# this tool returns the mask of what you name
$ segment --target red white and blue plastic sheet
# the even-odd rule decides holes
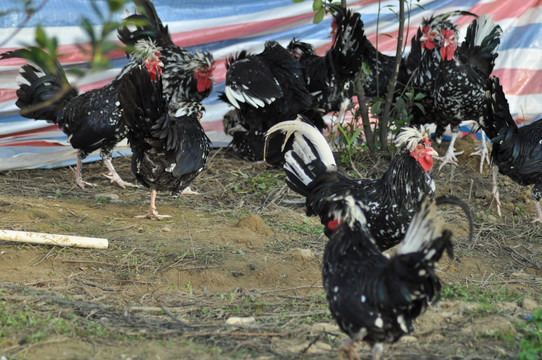
[[[289,0],[256,1],[252,0],[154,0],[155,7],[164,24],[168,24],[174,43],[191,50],[202,49],[212,51],[216,62],[214,91],[204,102],[207,111],[202,120],[202,125],[216,146],[226,145],[229,140],[222,130],[222,115],[230,109],[216,97],[224,88],[225,58],[244,49],[254,52],[262,51],[265,40],[276,40],[285,45],[293,38],[312,43],[321,55],[329,48],[331,39],[328,35],[331,28],[331,20],[329,16],[317,25],[312,24],[312,0],[296,3]],[[542,0],[513,1],[509,0],[490,1],[462,0],[423,0],[414,4],[409,16],[406,53],[411,39],[423,17],[452,10],[467,10],[477,14],[488,13],[504,29],[494,74],[499,77],[509,101],[512,113],[518,123],[528,123],[542,114]],[[67,141],[66,136],[55,125],[21,117],[15,104],[18,70],[25,60],[9,59],[0,61],[0,169],[7,169],[62,166],[75,163],[76,154]],[[36,0],[36,5],[45,4],[27,23],[22,8],[0,18],[0,52],[9,51],[33,42],[36,24],[41,24],[49,36],[57,36],[60,45],[59,52],[65,55],[60,60],[64,66],[84,66],[86,58],[75,45],[86,40],[79,26],[82,15],[88,17],[94,25],[99,26],[99,20],[94,14],[88,0]],[[367,0],[361,1],[349,0],[349,6],[360,13],[365,24],[366,34],[373,44],[377,43],[378,30],[378,49],[388,54],[395,54],[398,23],[396,15],[399,3],[395,0],[387,1]],[[128,60],[122,52],[112,53],[113,67],[106,71],[91,73],[80,79],[69,79],[82,91],[98,88],[109,82]],[[0,3],[0,13],[21,7],[22,2],[15,0],[5,0]],[[462,17],[457,20],[462,35],[472,18]],[[118,154],[129,153],[128,146],[120,146]],[[102,0],[96,0],[97,5],[105,9],[107,4]],[[90,161],[99,159],[99,154],[89,157]],[[22,29],[12,36],[22,24]]]

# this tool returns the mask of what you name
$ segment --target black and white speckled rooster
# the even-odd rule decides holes
[[[330,218],[329,199],[334,196],[350,196],[368,205],[366,213],[367,225],[379,249],[383,251],[398,244],[404,236],[411,219],[425,195],[434,196],[435,184],[429,173],[433,163],[433,156],[438,155],[432,148],[428,138],[429,134],[422,128],[404,128],[394,141],[400,150],[392,160],[386,173],[379,179],[369,179],[355,180],[349,179],[337,171],[333,154],[323,135],[310,124],[299,119],[278,124],[268,130],[267,140],[272,139],[275,135],[284,133],[289,144],[284,156],[285,162],[284,167],[287,177],[286,181],[290,188],[306,197],[307,215],[319,215],[327,235],[338,226],[338,219]]]
[[[82,160],[95,150],[100,150],[100,154],[110,173],[107,177],[120,186],[136,186],[122,180],[115,170],[111,162],[112,152],[117,143],[124,139],[128,130],[121,120],[121,107],[118,97],[123,72],[117,75],[111,83],[101,88],[78,94],[78,89],[69,84],[64,71],[60,63],[41,50],[36,48],[20,49],[2,54],[1,59],[16,57],[26,58],[30,51],[40,52],[44,61],[36,67],[28,64],[22,66],[20,83],[17,92],[18,99],[16,104],[21,110],[21,116],[38,120],[45,120],[57,124],[68,137],[68,141],[78,152],[77,157],[76,182],[83,189],[86,185],[95,186],[82,180]],[[159,53],[155,45],[147,41],[141,41],[136,44],[134,59],[127,64],[124,69],[131,69],[141,63],[145,64],[154,76],[159,76],[161,62],[158,57]]]
[[[542,118],[519,128],[511,116],[508,103],[498,78],[492,77],[487,80],[487,89],[483,117],[481,124],[493,144],[491,155],[493,166],[493,194],[496,201],[499,216],[501,216],[499,194],[497,186],[497,172],[507,176],[517,183],[524,186],[534,184],[531,193],[537,216],[533,222],[542,222],[542,212],[540,204],[542,197]]]
[[[144,39],[153,40],[161,49],[160,58],[164,64],[162,78],[163,90],[171,115],[175,114],[181,103],[192,102],[199,102],[208,97],[212,90],[213,82],[214,61],[211,52],[197,51],[193,53],[174,44],[170,36],[167,26],[163,26],[154,6],[150,0],[133,0],[138,8],[138,14],[127,17],[126,21],[135,20],[146,24],[136,26],[130,25],[119,28],[118,37],[124,44],[133,45],[139,40]]]
[[[452,138],[440,168],[447,163],[458,163],[454,151],[454,144],[459,132],[459,126],[462,120],[473,120],[478,122],[482,116],[485,96],[485,83],[493,69],[502,31],[501,27],[495,24],[489,15],[483,14],[479,19],[475,19],[467,28],[465,39],[459,48],[457,42],[457,30],[456,26],[440,29],[440,49],[441,61],[435,82],[434,105],[438,112],[436,136],[441,136],[448,123],[451,127]],[[487,155],[487,148],[485,148],[485,140],[482,140],[482,148],[480,152],[482,164],[484,159]]]
[[[127,136],[133,153],[132,160],[132,170],[137,179],[145,186],[151,189],[151,199],[148,213],[139,217],[154,219],[161,219],[170,215],[159,215],[156,210],[155,201],[157,190],[164,191],[170,191],[174,194],[180,193],[204,169],[210,149],[210,141],[199,122],[204,110],[200,102],[180,103],[182,115],[176,117],[169,112],[167,103],[162,91],[162,84],[160,78],[154,81],[145,67],[137,67],[124,76],[122,80],[122,86],[119,96],[120,102],[123,109],[122,119],[129,129]]]
[[[435,82],[440,64],[441,60],[440,48],[441,30],[445,28],[450,28],[454,26],[449,19],[458,16],[472,16],[477,17],[477,15],[466,11],[453,11],[433,16],[427,18],[423,18],[417,33],[411,40],[411,49],[406,59],[405,66],[408,79],[416,94],[423,94],[425,97],[418,101],[423,107],[423,111],[415,105],[412,109],[413,118],[411,120],[410,125],[422,125],[432,123],[438,121],[440,114],[434,103]]]
[[[394,342],[404,335],[413,331],[412,323],[426,308],[431,303],[438,299],[441,286],[434,269],[434,263],[440,259],[444,250],[451,247],[451,231],[443,229],[443,220],[437,215],[436,202],[425,196],[413,215],[395,256],[388,258],[379,251],[378,244],[368,227],[369,223],[367,216],[371,211],[370,207],[350,194],[331,194],[327,201],[333,204],[327,217],[337,219],[339,223],[338,227],[328,235],[329,241],[325,248],[322,268],[323,282],[332,315],[340,327],[349,337],[339,348],[339,356],[344,351],[349,359],[359,359],[354,347],[354,341],[366,341],[372,346],[373,360],[381,359],[384,344]]]
[[[335,11],[332,25],[334,36],[331,47],[324,56],[318,56],[315,52],[314,47],[310,44],[293,39],[287,47],[298,60],[302,66],[306,85],[318,105],[325,113],[332,112],[339,112],[338,119],[341,119],[344,112],[351,102],[355,86],[356,77],[361,68],[361,62],[362,48],[359,42],[364,36],[363,22],[361,21],[359,13],[355,13],[342,7],[330,4],[329,7]]]
[[[321,130],[327,127],[323,120],[321,112],[317,109],[312,96],[306,86],[301,65],[293,55],[276,41],[266,41],[264,50],[258,54],[248,54],[244,51],[229,59],[226,63],[227,70],[225,84],[225,91],[218,98],[236,108],[225,116],[224,126],[233,137],[232,148],[241,157],[250,161],[263,160],[264,138],[265,132],[272,126],[282,121],[294,118],[299,114],[303,114]],[[282,161],[281,151],[272,145],[268,162],[275,164]]]

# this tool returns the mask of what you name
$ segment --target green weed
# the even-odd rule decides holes
[[[110,203],[110,199],[106,197],[97,197],[96,199],[99,203],[106,204]]]
[[[542,358],[542,309],[536,309],[533,313],[532,317],[526,322],[528,323],[520,327],[525,336],[521,339],[520,346],[521,351],[519,355],[519,360],[537,360]]]

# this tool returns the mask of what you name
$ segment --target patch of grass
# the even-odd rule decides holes
[[[302,223],[290,221],[286,222],[282,222],[270,219],[266,219],[266,222],[269,226],[306,235],[310,235],[319,236],[323,233],[323,226],[308,218],[305,218]]]
[[[519,360],[536,360],[542,358],[542,309],[536,309],[533,313],[531,319],[529,319],[525,325],[521,326],[521,330],[524,334],[524,336],[521,340],[520,345],[521,352],[519,354]]]
[[[448,284],[443,286],[441,293],[442,299],[455,300],[460,300],[468,302],[474,302],[482,304],[492,304],[496,302],[506,302],[504,301],[517,302],[522,301],[525,295],[513,292],[500,285],[492,288],[483,289],[479,286],[475,284],[467,285],[468,286],[457,284]]]
[[[225,245],[211,245],[203,247],[198,247],[193,249],[193,252],[189,253],[189,257],[193,257],[198,264],[206,264],[204,265],[213,264],[218,264],[223,262],[226,258],[227,254],[230,254],[233,248],[232,245],[227,244]]]
[[[468,310],[466,310],[463,314],[475,318],[488,317],[486,316],[492,315],[501,314],[503,311],[498,308],[494,303],[481,303],[478,307]]]
[[[517,341],[513,333],[512,332],[498,331],[487,331],[484,333],[478,333],[477,336],[479,337],[488,338],[498,342],[502,344],[508,348],[512,348],[517,345]]]
[[[36,343],[56,334],[73,334],[73,328],[63,319],[51,318],[50,314],[44,317],[39,316],[27,304],[21,309],[9,305],[6,301],[0,301],[0,345],[12,338],[18,338],[23,335],[25,337],[17,341],[20,343]]]
[[[96,198],[97,202],[104,204],[106,204],[110,203],[110,199],[106,197],[98,197]]]
[[[247,174],[240,170],[234,170],[230,172],[234,177],[236,179],[227,188],[234,193],[247,195],[260,196],[268,193],[273,189],[280,185],[284,185],[284,176],[282,172],[265,170],[258,174]]]
[[[81,318],[73,313],[65,315],[55,315],[60,313],[55,311],[51,311],[44,313],[37,311],[29,305],[13,304],[4,301],[0,301],[0,344],[17,342],[19,344],[23,344],[28,343],[33,344],[42,342],[54,336],[64,335],[63,336],[88,338],[97,337],[110,338],[119,336],[115,332],[91,321],[84,320],[80,325]]]

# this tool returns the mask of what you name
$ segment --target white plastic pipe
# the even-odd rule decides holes
[[[69,235],[41,233],[24,231],[0,230],[0,240],[25,243],[62,246],[65,247],[76,247],[100,249],[108,249],[108,240],[104,238],[95,238]]]

